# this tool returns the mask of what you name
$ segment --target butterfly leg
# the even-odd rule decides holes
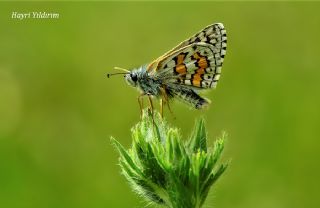
[[[161,108],[161,116],[163,119],[163,108],[165,104],[167,104],[169,111],[174,118],[175,118],[175,117],[170,107],[169,103],[169,99],[167,94],[164,88],[160,88],[162,95],[161,104],[160,102]]]
[[[140,109],[140,116],[142,119],[143,109],[143,96],[145,96],[145,94],[143,93],[139,95],[137,99],[138,99],[138,101]]]
[[[154,108],[152,100],[151,95],[148,94],[148,98],[151,110],[152,114],[153,112],[153,106]]]
[[[154,124],[154,109],[153,111],[154,108],[152,100],[151,95],[148,94],[148,98],[150,106],[150,110],[152,115],[153,126]]]
[[[167,100],[167,104],[169,111],[175,120],[176,117],[174,115],[173,111],[172,111],[168,101]]]

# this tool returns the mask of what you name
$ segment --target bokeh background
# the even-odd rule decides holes
[[[183,135],[188,136],[196,118],[205,116],[211,143],[225,130],[229,135],[223,160],[233,159],[230,167],[210,194],[205,207],[262,208],[282,208],[319,207],[320,167],[319,161],[320,133],[320,64],[320,2],[263,2],[92,2],[0,2],[0,207],[14,208],[71,207],[143,207],[147,205],[133,193],[120,173],[117,159],[118,155],[110,143],[110,135],[114,136],[126,147],[131,146],[130,128],[139,121],[139,109],[136,99],[138,92],[126,85],[121,75],[107,80],[106,73],[115,71],[113,67],[118,66],[130,69],[149,62],[207,25],[216,22],[223,22],[228,32],[228,49],[221,78],[216,90],[205,94],[213,101],[211,107],[205,111],[192,110],[176,101],[172,106],[176,120],[167,112],[166,116],[170,123],[180,128]],[[32,19],[24,20],[10,19],[13,11],[22,12],[43,11],[60,13],[60,19]]]

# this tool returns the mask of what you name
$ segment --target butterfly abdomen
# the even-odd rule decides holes
[[[194,108],[197,109],[202,109],[207,106],[210,102],[209,100],[204,98],[197,94],[194,90],[185,88],[181,89],[181,88],[179,89],[170,89],[170,94],[174,95],[173,96],[190,105]]]

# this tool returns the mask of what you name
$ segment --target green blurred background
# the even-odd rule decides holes
[[[216,22],[223,22],[228,32],[228,49],[222,76],[216,90],[206,94],[213,102],[207,111],[191,110],[184,105],[176,102],[172,105],[176,119],[167,113],[168,120],[180,129],[185,138],[189,134],[196,118],[205,115],[211,143],[225,130],[229,135],[224,156],[225,160],[232,158],[231,165],[207,199],[207,207],[258,208],[282,208],[319,207],[320,167],[319,161],[320,127],[320,69],[319,65],[320,45],[320,3],[286,2],[277,3],[231,2],[134,2],[130,3],[104,2],[0,2],[0,207],[55,207],[125,207],[143,207],[147,205],[133,193],[122,176],[117,161],[118,155],[109,141],[111,134],[127,147],[131,146],[130,129],[139,119],[138,92],[126,84],[121,76],[107,79],[106,73],[115,71],[114,66],[133,68],[147,63],[209,24]],[[12,11],[24,12],[41,11],[61,13],[58,20],[47,19],[11,20]]]

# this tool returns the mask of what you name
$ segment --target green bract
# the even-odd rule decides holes
[[[119,142],[112,138],[112,142],[120,153],[120,164],[123,174],[129,182],[134,191],[150,202],[172,208],[198,208],[202,206],[208,194],[210,188],[217,180],[226,169],[227,164],[216,165],[221,154],[224,146],[224,139],[225,135],[215,141],[213,149],[207,148],[207,134],[205,128],[203,118],[197,121],[193,132],[189,140],[183,141],[177,128],[172,128],[162,119],[158,113],[155,113],[153,122],[152,117],[148,111],[144,111],[142,120],[132,130],[133,144],[129,150],[126,150]]]

